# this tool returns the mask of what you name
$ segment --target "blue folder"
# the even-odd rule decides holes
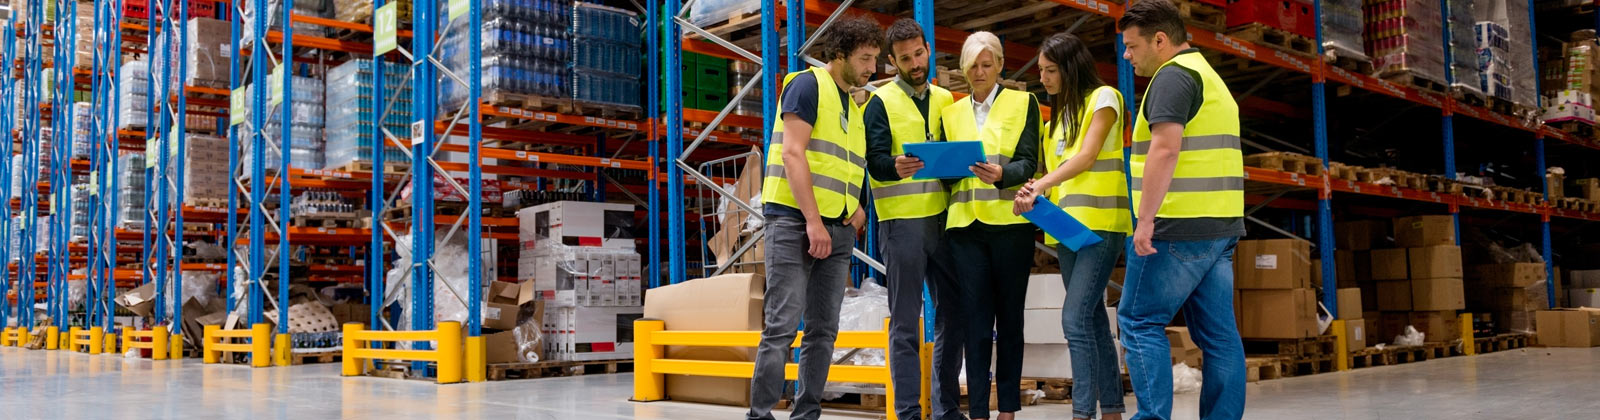
[[[924,168],[913,175],[912,179],[943,179],[962,178],[973,176],[969,167],[977,163],[986,161],[982,141],[956,141],[954,142],[938,142],[910,143],[903,146],[906,155],[921,159],[925,164]]]
[[[1075,252],[1084,247],[1101,242],[1103,239],[1054,203],[1045,197],[1039,196],[1036,201],[1031,211],[1023,213],[1022,216],[1039,227],[1046,233],[1053,237],[1063,245]]]

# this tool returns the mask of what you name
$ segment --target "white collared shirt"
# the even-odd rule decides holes
[[[974,99],[973,101],[975,121],[978,129],[982,130],[989,112],[990,111],[999,91],[1004,88],[996,84],[991,90],[991,94],[985,99],[981,101]]]

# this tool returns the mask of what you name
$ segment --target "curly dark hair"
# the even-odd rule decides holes
[[[857,49],[866,46],[874,46],[882,49],[885,41],[883,29],[874,21],[864,16],[847,15],[841,17],[825,30],[812,48],[817,58],[825,62],[847,57]]]
[[[892,46],[895,43],[908,40],[920,40],[924,39],[924,33],[921,26],[916,20],[908,18],[902,18],[895,21],[886,32],[887,43]]]
[[[1176,6],[1168,0],[1143,0],[1129,6],[1122,17],[1117,21],[1118,30],[1125,30],[1130,27],[1139,27],[1144,38],[1148,39],[1158,32],[1166,33],[1174,44],[1181,44],[1188,41],[1188,36],[1183,18]]]

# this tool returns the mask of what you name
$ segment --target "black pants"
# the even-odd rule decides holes
[[[1020,387],[1023,347],[1023,306],[1033,255],[1034,230],[1032,225],[990,226],[977,223],[971,226],[947,231],[945,244],[948,248],[951,272],[960,291],[968,320],[967,329],[966,360],[969,412],[970,418],[990,418],[988,401],[991,356],[995,362],[994,378],[1000,412],[1015,412],[1020,410]]]

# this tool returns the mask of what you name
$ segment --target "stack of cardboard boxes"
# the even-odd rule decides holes
[[[1424,333],[1426,341],[1448,341],[1461,335],[1460,323],[1455,312],[1465,308],[1461,251],[1456,244],[1454,223],[1451,216],[1414,216],[1394,219],[1393,229],[1396,248],[1372,250],[1370,254],[1370,283],[1364,283],[1362,293],[1371,296],[1379,312],[1378,338],[1383,342],[1389,342],[1409,325]]]
[[[1067,295],[1062,276],[1057,274],[1034,274],[1030,275],[1024,309],[1024,340],[1023,371],[1032,377],[1057,378],[1073,378],[1071,360],[1063,324],[1062,311]],[[1118,335],[1116,307],[1108,307],[1106,313],[1114,346],[1117,350],[1119,372],[1122,365],[1122,349]]]
[[[1247,240],[1238,242],[1235,260],[1236,311],[1241,336],[1247,338],[1302,338],[1320,335],[1317,317],[1317,296],[1311,278],[1310,243],[1297,239],[1275,239],[1271,240]]]
[[[642,316],[642,264],[629,231],[634,217],[634,205],[563,201],[518,210],[520,250],[518,265],[519,282],[532,282],[529,294],[544,302],[545,313],[542,318],[546,358],[552,360],[573,360],[577,361],[623,359],[632,358],[632,323]]]
[[[1537,312],[1537,340],[1539,344],[1548,347],[1578,347],[1583,348],[1600,346],[1600,309],[1594,308],[1578,308],[1574,309],[1543,310]]]
[[[1568,281],[1570,285],[1565,294],[1571,307],[1600,307],[1600,270],[1574,270],[1568,272]]]
[[[1544,263],[1510,263],[1503,264],[1473,265],[1466,270],[1467,300],[1467,308],[1475,313],[1490,313],[1498,332],[1529,332],[1534,330],[1534,311],[1548,308],[1545,280],[1546,274]]]

